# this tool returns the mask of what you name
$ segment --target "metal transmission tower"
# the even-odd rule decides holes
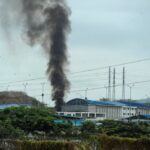
[[[122,87],[122,100],[125,100],[125,67],[123,67],[123,74]]]
[[[108,80],[108,100],[111,100],[111,67],[109,67],[109,71]]]
[[[116,69],[114,67],[113,74],[113,87],[112,100],[115,100],[116,93],[115,89],[116,91],[115,87],[116,89]]]

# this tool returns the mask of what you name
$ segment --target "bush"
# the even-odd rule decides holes
[[[94,122],[90,121],[87,121],[83,123],[81,127],[81,131],[84,135],[84,133],[91,134],[92,133],[93,135],[96,131],[96,126]]]
[[[11,125],[10,120],[5,120],[7,121],[0,121],[0,139],[4,139],[9,138],[13,139],[16,138],[21,138],[25,135],[23,131],[17,128],[15,128]]]
[[[113,135],[116,136],[124,137],[139,138],[145,136],[149,137],[150,133],[150,128],[148,124],[147,123],[143,123],[139,124],[128,122],[130,123],[125,123],[120,121],[116,121],[106,120],[107,121],[103,121],[101,126],[99,128],[99,133],[104,133],[111,136]]]
[[[36,130],[41,131],[47,132],[53,130],[53,123],[54,117],[52,117],[52,116],[48,109],[31,108],[23,107],[19,107],[15,108],[9,108],[4,110],[0,112],[0,120],[3,121],[10,120],[10,124],[15,128],[19,128],[19,129],[23,130],[28,133],[31,132],[38,131]]]
[[[6,150],[10,149],[8,150],[30,150],[28,149],[35,150],[88,150],[88,148],[87,148],[83,145],[79,143],[68,142],[64,142],[58,141],[60,142],[50,141],[37,141],[39,142],[35,141],[4,141],[0,143],[0,149]]]
[[[149,150],[150,140],[149,138],[141,138],[137,139],[133,138],[124,138],[111,136],[103,135],[99,135],[101,136],[97,136],[96,141],[97,141],[96,150]]]

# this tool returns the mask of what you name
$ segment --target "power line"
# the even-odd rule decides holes
[[[44,77],[40,77],[38,78],[34,78],[25,80],[21,80],[9,82],[0,83],[0,84],[4,84],[2,85],[7,84],[19,83],[33,81],[38,80],[47,79]]]
[[[125,84],[126,86],[129,85],[133,85],[134,84],[135,85],[143,83],[147,83],[150,82],[150,80],[143,80],[145,81],[140,81],[130,82]],[[88,91],[99,90],[100,89],[104,89],[107,87],[105,86],[101,86],[103,87],[98,87],[88,88]],[[83,92],[86,90],[84,89],[79,89],[81,90],[76,90],[70,91],[70,93],[79,92]],[[38,89],[31,89],[28,91],[32,91],[41,90],[40,88]],[[123,85],[122,84],[119,84],[115,85],[115,87],[119,87]],[[50,89],[46,89],[46,91],[50,91]],[[48,95],[48,94],[44,94],[47,95]],[[113,87],[112,85],[111,87]],[[40,94],[39,96],[41,96]],[[49,94],[49,95],[50,95],[51,94]]]
[[[134,83],[134,85],[143,83],[147,83],[150,82],[150,80],[143,80],[145,81],[140,81],[130,82],[125,84],[126,86],[129,85],[133,85]],[[107,86],[104,86],[100,87],[88,88],[88,91],[98,90],[101,89],[105,89],[106,87]],[[79,89],[81,90],[76,90],[70,91],[70,93],[83,92],[85,92],[85,89]],[[118,87],[122,86],[122,84],[118,84],[118,85],[115,86]],[[45,95],[45,96],[49,96],[52,95],[48,93],[46,94]],[[42,95],[34,95],[36,96],[32,96],[35,97],[39,97]],[[46,92],[48,90],[49,92],[49,89],[46,89]],[[34,90],[29,90],[32,91]],[[38,89],[37,88],[37,90],[38,90]],[[40,89],[39,88],[39,90],[40,90]]]
[[[75,74],[87,72],[98,70],[101,70],[106,69],[110,67],[117,67],[125,65],[133,64],[141,62],[148,61],[150,60],[150,58],[144,58],[146,59],[141,59],[133,61],[126,62],[118,64],[110,65],[102,67],[95,68],[86,70],[82,70],[77,72],[70,73],[72,74]]]
[[[150,80],[147,80],[143,81],[139,81],[127,83],[124,85],[137,84],[138,84],[150,82]],[[88,91],[97,90],[106,88],[106,86],[104,86],[100,87],[88,88]],[[71,93],[74,92],[86,91],[84,90],[86,89],[80,89],[82,90],[77,90],[71,91]],[[122,84],[118,84],[118,85],[115,86],[117,87],[122,86]],[[112,87],[112,86],[111,85],[111,87]]]
[[[142,62],[147,61],[149,61],[150,59],[150,58],[144,58],[146,59],[141,59],[133,61],[126,62],[118,64],[110,65],[102,67],[100,67],[92,69],[83,70],[76,72],[69,73],[72,74],[70,75],[82,73],[89,72],[97,70],[109,69],[107,68],[112,67],[117,67],[125,65],[133,64]],[[0,84],[4,84],[2,85],[7,84],[5,85],[10,84],[16,83],[27,82],[39,80],[48,79],[45,77],[37,77],[39,78],[34,78],[25,80],[21,80],[9,82],[0,83]]]

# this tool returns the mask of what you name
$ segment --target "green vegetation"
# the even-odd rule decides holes
[[[5,141],[0,141],[0,150],[29,150],[29,149],[34,150],[88,150],[88,147],[85,145],[81,143],[74,142],[58,141],[23,141],[17,140],[15,141],[9,140]]]
[[[142,122],[140,123],[134,123],[130,122],[126,123],[124,122],[118,121],[104,120],[106,121],[102,121],[102,125],[98,127],[100,128],[98,129],[99,133],[110,135],[122,137],[141,138],[139,137],[150,137],[150,125],[147,123]]]
[[[119,121],[113,121],[109,120],[101,121],[98,127],[94,122],[88,121],[84,122],[81,127],[74,127],[70,121],[64,119],[64,121],[59,123],[54,121],[62,119],[56,116],[53,109],[45,108],[12,107],[14,108],[8,108],[0,111],[0,150],[10,149],[11,150],[27,150],[32,146],[32,150],[36,149],[37,150],[42,148],[42,150],[53,150],[57,149],[64,150],[94,150],[92,149],[99,150],[148,150],[148,146],[150,143],[150,124],[146,123],[133,123],[129,122],[127,123]],[[79,142],[72,142],[77,140]],[[6,140],[10,138],[12,140]]]
[[[91,137],[91,141],[89,142],[87,142],[90,148],[90,150],[94,150],[92,149],[99,150],[149,150],[150,143],[150,139],[148,138],[137,138],[139,139],[133,138],[124,138],[113,136],[101,135],[97,135],[99,136]]]
[[[71,123],[70,122],[66,120],[63,124],[55,123],[54,120],[57,120],[52,109],[44,108],[37,108],[19,107],[15,107],[11,108],[8,108],[0,111],[0,138],[10,138],[10,137],[15,139],[22,138],[27,138],[30,133],[30,137],[36,136],[34,137],[39,138],[37,137],[41,138],[55,136],[68,135],[72,134],[73,127]]]
[[[66,120],[65,119],[63,123],[56,123],[55,120],[58,120],[62,118],[57,118],[54,114],[54,110],[47,108],[38,108],[18,107],[12,107],[14,108],[9,108],[2,110],[0,110],[0,138],[15,138],[13,139],[32,137],[36,137],[36,139],[39,137],[44,139],[54,137],[59,138],[57,137],[66,138],[70,137],[79,139],[87,138],[91,135],[104,134],[111,136],[128,137],[133,138],[150,137],[150,125],[147,123],[138,123],[140,124],[132,123],[130,122],[126,123],[119,121],[113,121],[109,120],[101,121],[101,125],[97,126],[94,122],[88,121],[84,122],[82,126],[80,127],[74,127],[70,121]]]
[[[0,141],[0,150],[30,150],[28,149],[37,150],[149,150],[150,140],[150,139],[146,138],[137,138],[139,139],[133,138],[122,138],[113,136],[101,135],[97,135],[89,138],[88,140],[79,142],[63,141],[53,141],[47,140],[43,141],[25,140],[6,140]]]

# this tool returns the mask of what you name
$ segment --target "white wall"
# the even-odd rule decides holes
[[[138,108],[134,107],[124,106],[122,108],[122,118],[127,118],[133,116],[137,115],[136,114],[136,109]]]

